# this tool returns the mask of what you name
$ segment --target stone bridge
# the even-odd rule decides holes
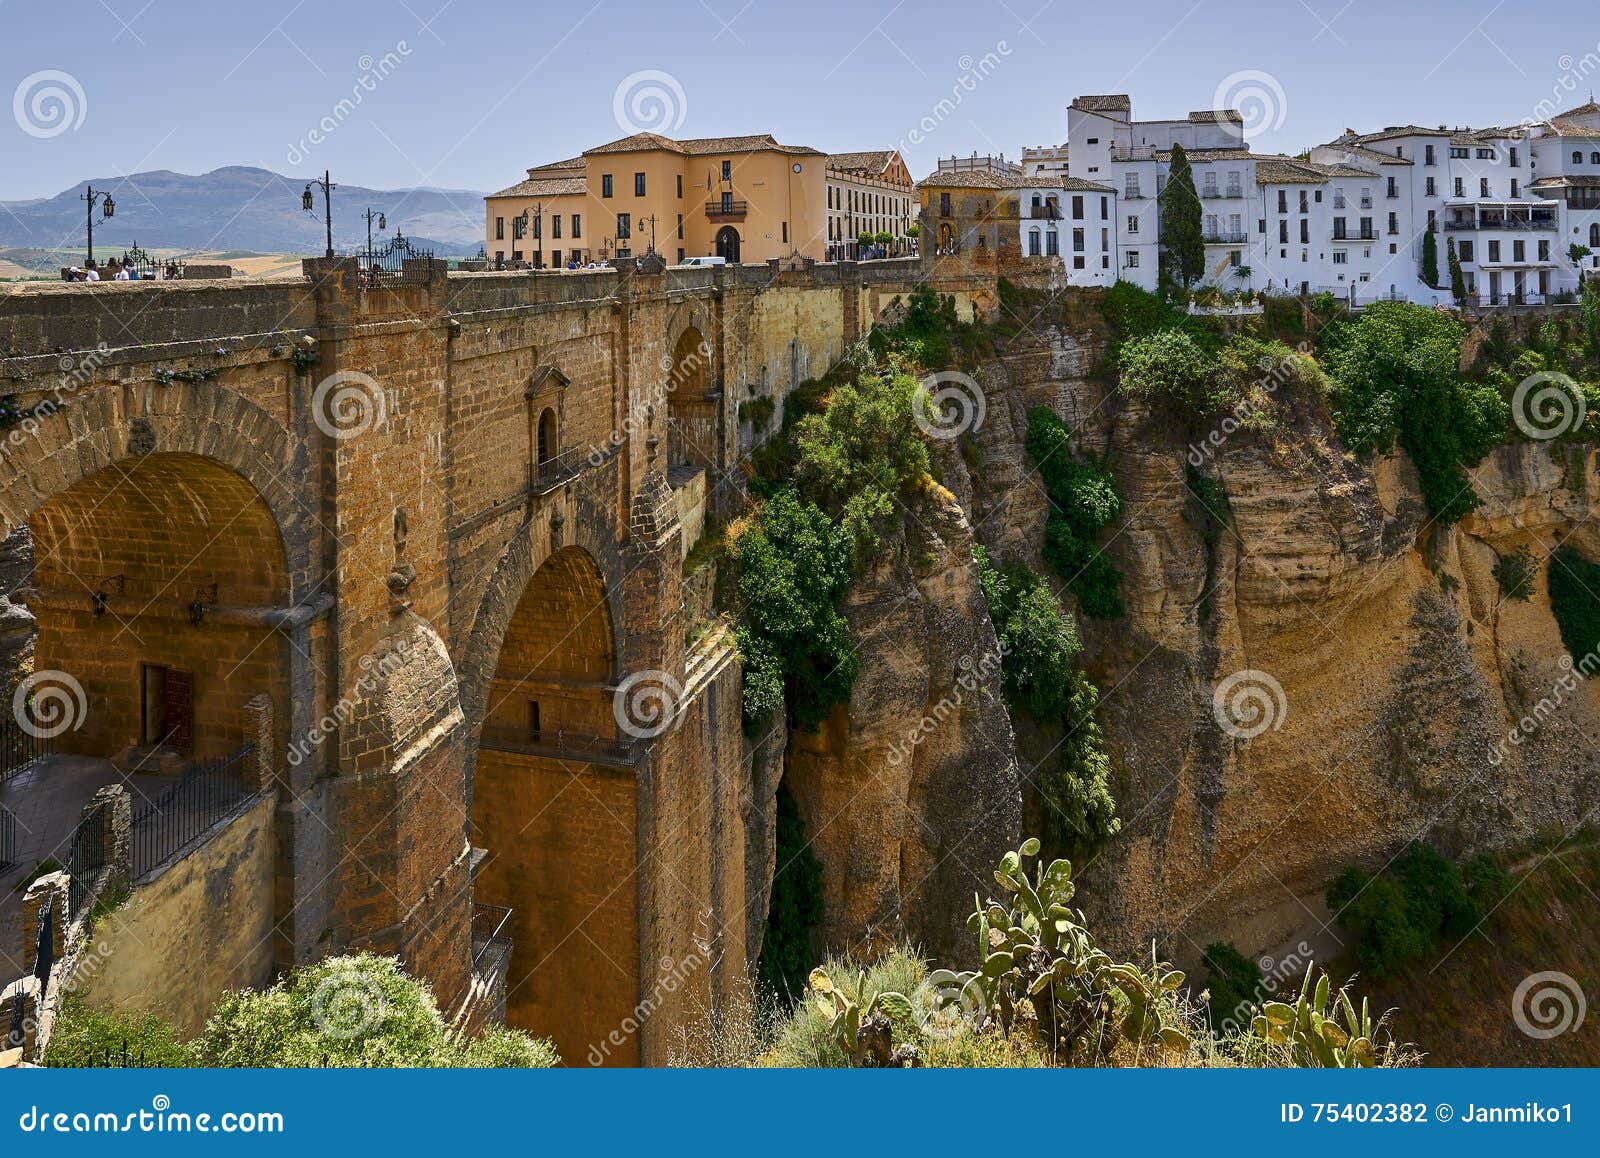
[[[711,608],[710,584],[685,564],[690,547],[742,502],[741,460],[778,425],[788,391],[824,370],[922,272],[915,262],[447,275],[440,263],[413,262],[401,276],[370,286],[352,259],[329,259],[293,281],[19,286],[0,299],[0,511],[7,531],[28,527],[35,559],[31,581],[11,595],[35,615],[34,670],[81,685],[87,710],[55,742],[67,751],[146,768],[233,751],[247,737],[247,701],[270,699],[276,784],[271,958],[275,969],[358,948],[396,954],[457,1014],[498,984],[474,963],[499,907],[511,909],[512,954],[503,980],[508,1022],[554,1038],[567,1061],[661,1062],[676,1024],[733,993],[758,947],[771,871],[771,800],[755,800],[735,655]]]

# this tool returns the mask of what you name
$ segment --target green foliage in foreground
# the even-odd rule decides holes
[[[396,959],[364,953],[301,966],[267,990],[228,992],[219,999],[199,1040],[183,1042],[172,1028],[151,1015],[98,1013],[76,998],[66,1001],[47,1050],[47,1065],[75,1067],[110,1050],[119,1059],[125,1042],[130,1058],[143,1057],[146,1065],[168,1067],[360,1067],[541,1068],[560,1064],[551,1043],[505,1027],[490,1027],[478,1037],[464,1040],[450,1033],[427,985],[403,972]]]
[[[1085,859],[1121,830],[1110,782],[1111,767],[1097,722],[1098,691],[1075,662],[1082,648],[1073,622],[1047,584],[1016,563],[996,568],[981,547],[973,550],[982,585],[1000,643],[1007,700],[1013,711],[1020,711],[1042,722],[1059,723],[1064,734],[1052,761],[1036,769],[1032,780],[1043,810],[1045,844],[1051,852]]]
[[[1414,1053],[1390,1040],[1384,1020],[1374,1021],[1363,1005],[1311,968],[1300,1005],[1262,1008],[1239,1034],[1215,1035],[1202,1008],[1189,1002],[1181,975],[1153,957],[1146,965],[1116,961],[1098,947],[1080,912],[1068,907],[1073,894],[1072,868],[1065,860],[1029,868],[1024,862],[1038,853],[1038,842],[1031,840],[1002,860],[995,875],[1001,897],[978,904],[968,926],[978,943],[982,968],[962,973],[932,968],[911,949],[895,948],[867,966],[847,958],[830,958],[814,976],[813,997],[778,1018],[761,1009],[690,1026],[676,1055],[677,1064],[831,1067],[862,1065],[965,1067],[1178,1065],[1183,1066],[1387,1066],[1412,1064]],[[1333,1048],[1318,1047],[1313,1034]]]
[[[1600,566],[1586,559],[1573,548],[1564,545],[1552,554],[1547,565],[1547,582],[1552,611],[1558,625],[1563,643],[1575,663],[1600,654]],[[1587,673],[1595,670],[1593,659],[1581,668]]]
[[[1442,524],[1454,523],[1481,504],[1466,473],[1505,435],[1510,409],[1495,387],[1465,379],[1458,368],[1464,332],[1461,322],[1448,314],[1404,303],[1376,303],[1365,310],[1357,320],[1330,324],[1321,335],[1320,350],[1337,399],[1336,427],[1345,444],[1356,453],[1389,454],[1397,443],[1405,449],[1418,471],[1424,496],[1434,517]]]
[[[1424,955],[1444,936],[1459,940],[1477,927],[1510,884],[1503,870],[1486,857],[1472,858],[1464,872],[1426,843],[1412,842],[1399,859],[1375,876],[1353,867],[1344,870],[1330,888],[1326,900],[1340,922],[1354,937],[1356,959],[1364,971],[1379,977],[1391,974],[1403,963]]]
[[[1049,408],[1039,407],[1029,411],[1026,447],[1044,482],[1051,502],[1043,551],[1044,559],[1058,572],[1078,598],[1083,615],[1114,621],[1126,614],[1119,592],[1121,574],[1097,545],[1098,534],[1120,513],[1121,501],[1109,472],[1101,464],[1078,462],[1071,452],[1069,430]]]
[[[836,704],[847,700],[860,666],[848,624],[837,608],[851,580],[851,543],[848,534],[816,506],[786,490],[764,503],[737,534],[730,535],[730,550],[737,567],[741,618],[735,634],[744,662],[743,710],[746,730],[754,734],[776,713],[786,709],[800,728],[815,730]]]
[[[230,992],[217,1001],[200,1042],[208,1064],[227,1067],[548,1067],[559,1063],[551,1044],[514,1030],[496,1027],[475,1041],[461,1042],[449,1033],[428,985],[404,973],[395,959],[363,953],[302,966],[267,990]]]
[[[127,1011],[107,1012],[91,1008],[80,996],[69,995],[62,1004],[50,1039],[45,1062],[46,1066],[66,1068],[106,1064],[108,1058],[120,1064],[125,1051],[128,1060],[154,1068],[190,1068],[202,1064],[197,1046],[180,1039],[172,1027],[154,1015]]]

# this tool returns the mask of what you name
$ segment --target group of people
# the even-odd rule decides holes
[[[74,283],[98,282],[103,280],[126,281],[151,280],[168,280],[181,278],[181,269],[176,262],[169,262],[164,269],[141,273],[132,261],[113,258],[100,267],[92,257],[82,266],[61,267],[60,273],[62,281]]]

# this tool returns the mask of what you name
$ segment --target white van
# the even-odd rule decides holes
[[[703,256],[695,256],[686,258],[680,265],[694,267],[700,267],[721,266],[726,264],[726,258],[719,256],[707,255]]]

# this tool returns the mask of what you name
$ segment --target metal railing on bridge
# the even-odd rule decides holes
[[[154,870],[216,824],[241,810],[258,793],[246,775],[245,761],[254,753],[255,745],[249,742],[227,755],[193,763],[161,794],[143,801],[134,809],[132,819],[132,872],[135,880]]]
[[[14,718],[6,718],[0,725],[0,784],[28,769],[55,750],[53,741],[19,725]]]

